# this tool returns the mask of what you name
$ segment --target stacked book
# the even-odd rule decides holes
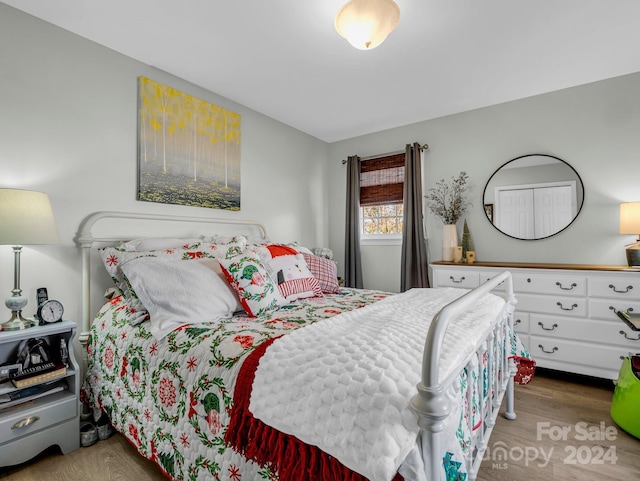
[[[0,410],[20,405],[44,396],[68,389],[68,385],[65,379],[61,379],[66,375],[66,366],[63,364],[49,363],[43,363],[11,374],[10,379],[11,383],[7,381],[0,386]]]
[[[66,366],[63,364],[56,364],[51,362],[47,362],[30,367],[12,375],[11,380],[14,386],[18,388],[22,388],[50,381],[66,375]]]

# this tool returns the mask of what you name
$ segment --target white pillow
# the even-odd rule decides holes
[[[236,311],[242,310],[238,297],[225,278],[217,260],[208,258],[196,259],[186,262],[180,260],[140,257],[123,263],[121,267],[139,299],[150,314],[150,330],[154,337],[159,340],[175,329],[185,324],[214,321],[230,317]]]

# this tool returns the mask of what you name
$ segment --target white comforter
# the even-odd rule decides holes
[[[260,360],[252,390],[250,409],[254,417],[283,432],[297,437],[308,444],[317,446],[349,468],[374,481],[390,481],[415,444],[419,429],[415,415],[409,406],[409,400],[417,392],[416,385],[420,379],[424,340],[432,318],[445,305],[467,291],[451,288],[447,289],[414,289],[372,305],[336,316],[298,330],[275,341]],[[504,300],[494,295],[489,295],[449,326],[444,338],[439,375],[441,380],[449,376],[473,350],[480,337],[485,335],[504,305]]]

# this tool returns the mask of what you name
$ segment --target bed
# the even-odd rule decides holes
[[[475,478],[505,394],[505,417],[515,419],[513,390],[518,363],[524,384],[530,379],[532,361],[512,329],[514,298],[510,273],[504,272],[472,291],[456,289],[413,289],[401,294],[338,287],[334,262],[319,258],[300,245],[270,243],[264,225],[251,221],[111,212],[98,212],[84,219],[77,236],[83,258],[83,323],[80,341],[86,348],[86,373],[82,399],[94,408],[96,419],[103,411],[140,454],[156,463],[171,480],[379,480],[432,481]],[[121,232],[125,223],[159,225],[157,238],[134,239],[136,234]],[[105,283],[94,286],[94,277],[114,279],[109,300],[99,300]],[[179,225],[189,226],[181,236],[171,237]],[[104,303],[92,316],[92,302]]]

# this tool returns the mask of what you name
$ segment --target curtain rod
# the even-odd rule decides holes
[[[407,150],[400,150],[396,151],[382,154],[379,154],[362,158],[359,160],[364,161],[393,155],[397,155],[405,152]],[[419,147],[421,151],[427,150],[429,148],[428,144],[424,144]],[[347,163],[347,160],[343,159],[342,162],[343,165]]]

